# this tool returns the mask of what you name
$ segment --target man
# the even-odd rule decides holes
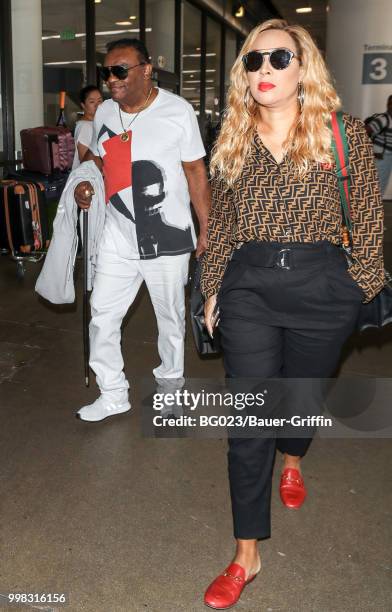
[[[182,379],[184,359],[185,311],[184,287],[187,281],[189,256],[196,246],[190,206],[190,198],[199,220],[200,231],[195,255],[200,256],[206,248],[206,233],[210,196],[204,158],[205,153],[194,110],[183,98],[153,86],[151,79],[152,66],[145,45],[136,39],[123,39],[110,44],[101,73],[112,95],[98,108],[94,122],[94,137],[84,161],[93,159],[104,175],[107,208],[105,224],[97,262],[96,276],[91,300],[90,347],[90,366],[95,372],[101,395],[94,403],[80,409],[78,415],[82,420],[95,421],[129,410],[128,390],[129,386],[124,374],[121,350],[121,322],[145,280],[158,323],[158,348],[161,364],[152,371],[157,379]],[[80,208],[89,208],[91,201],[92,186],[85,181],[75,188],[75,199]]]
[[[384,196],[388,184],[392,169],[392,94],[387,98],[387,112],[376,115],[370,119],[366,126],[367,131],[373,142],[374,146],[374,152],[379,176],[381,192]]]

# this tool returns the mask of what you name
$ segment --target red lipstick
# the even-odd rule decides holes
[[[267,82],[260,82],[258,86],[258,89],[263,92],[265,92],[275,88],[275,85],[271,83]]]

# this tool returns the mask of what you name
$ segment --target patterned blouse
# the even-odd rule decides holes
[[[256,132],[248,157],[233,189],[227,190],[222,179],[218,177],[212,180],[212,207],[210,212],[208,230],[208,246],[204,262],[201,283],[202,291],[206,299],[218,292],[228,262],[237,243],[255,240],[281,242],[300,242],[309,243],[325,240],[337,245],[341,243],[341,228],[342,222],[338,181],[333,165],[313,162],[306,176],[300,180],[295,174],[295,168],[287,156],[279,165],[264,145]],[[372,145],[361,121],[346,114],[343,116],[348,140],[351,178],[350,197],[353,245],[352,254],[354,262],[348,271],[366,295],[365,301],[371,300],[384,286],[383,249],[383,208]]]

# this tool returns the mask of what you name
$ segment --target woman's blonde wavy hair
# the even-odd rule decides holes
[[[299,176],[304,176],[308,169],[310,160],[328,163],[332,162],[331,145],[331,135],[328,126],[331,112],[339,109],[341,104],[322,56],[309,34],[303,27],[296,25],[289,25],[283,20],[271,19],[255,27],[248,36],[231,70],[227,102],[221,129],[213,149],[210,166],[211,176],[219,175],[230,189],[240,175],[251,144],[259,116],[258,105],[249,92],[246,73],[241,57],[251,49],[258,35],[267,30],[282,30],[288,33],[294,41],[303,72],[302,82],[304,95],[304,101],[297,120],[292,127],[284,146],[285,152],[289,152],[290,158],[297,168]]]

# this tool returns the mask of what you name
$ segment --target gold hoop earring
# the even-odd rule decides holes
[[[302,82],[300,81],[298,84],[298,90],[297,97],[299,104],[301,112],[303,109],[305,98],[305,90]]]

